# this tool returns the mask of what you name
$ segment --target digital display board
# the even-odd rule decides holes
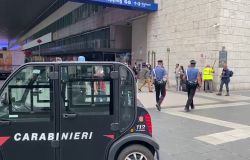
[[[157,11],[158,9],[158,4],[156,3],[148,2],[141,0],[69,0],[69,1],[85,3],[89,3],[101,5],[109,7],[113,7],[129,9],[136,10],[151,11]]]

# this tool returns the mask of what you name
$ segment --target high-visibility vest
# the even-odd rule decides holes
[[[213,80],[214,76],[213,77],[214,71],[212,68],[206,68],[208,67],[204,68],[203,73],[203,80]]]

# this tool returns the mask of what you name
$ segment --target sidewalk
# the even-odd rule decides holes
[[[202,91],[197,91],[194,100],[194,104],[197,106],[207,105],[211,104],[215,104],[228,103],[246,101],[250,101],[250,91],[243,91],[231,92],[231,94],[229,97],[223,96],[218,96],[217,97],[216,92],[212,93],[205,93]],[[165,98],[162,104],[162,108],[169,108],[184,107],[187,100],[187,93],[185,92],[178,92],[173,88],[167,89],[167,93]],[[155,92],[153,93],[149,93],[146,88],[143,88],[142,92],[138,92],[138,98],[141,102],[147,108],[155,108],[155,103],[156,105],[155,98]]]

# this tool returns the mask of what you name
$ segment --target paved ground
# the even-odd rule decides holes
[[[186,101],[186,93],[171,91],[170,89],[163,104],[163,108],[162,112],[156,111],[154,101],[154,94],[145,92],[142,92],[138,94],[139,99],[149,110],[152,116],[154,128],[154,136],[160,144],[161,149],[160,152],[162,160],[250,160],[250,117],[249,119],[250,111],[250,91],[242,91],[232,92],[230,97],[221,96],[221,97],[216,96],[215,93],[210,94],[206,94],[202,92],[198,92],[195,99],[196,109],[189,113],[183,112],[183,107]]]

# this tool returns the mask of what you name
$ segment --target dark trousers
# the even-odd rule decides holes
[[[220,88],[219,92],[221,93],[223,89],[224,83],[226,87],[226,91],[229,92],[229,81],[221,80]]]
[[[163,101],[166,95],[166,83],[161,84],[155,83],[155,88],[156,96],[156,100],[157,104],[161,105],[161,104]]]
[[[186,103],[185,109],[187,110],[191,109],[189,108],[190,106],[193,110],[194,106],[193,99],[195,95],[196,89],[198,87],[191,86],[187,84],[187,87],[188,99]]]

